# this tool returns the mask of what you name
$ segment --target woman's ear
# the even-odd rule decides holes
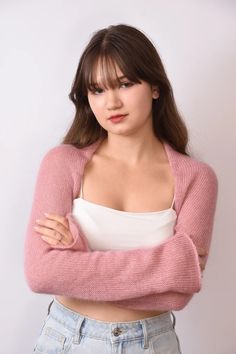
[[[158,86],[152,86],[152,95],[153,99],[157,99],[159,96],[159,90]]]

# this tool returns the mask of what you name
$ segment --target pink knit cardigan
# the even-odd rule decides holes
[[[89,249],[88,243],[72,213],[73,200],[79,196],[80,184],[85,165],[91,158],[101,140],[99,140],[85,148],[77,148],[70,144],[61,144],[52,148],[46,153],[41,162],[36,182],[32,207],[26,232],[24,259],[24,270],[27,283],[33,292],[65,296],[96,301],[109,301],[124,308],[143,310],[179,310],[186,306],[194,294],[201,290],[202,282],[202,276],[196,246],[205,249],[209,254],[218,190],[218,181],[213,168],[204,162],[177,152],[165,140],[163,144],[172,170],[175,181],[175,208],[177,215],[177,220],[173,236],[154,247],[138,248],[130,250],[123,250],[93,251]],[[46,243],[34,229],[36,219],[45,219],[44,212],[61,215],[68,219],[70,230],[74,238],[73,243],[69,246],[52,246]],[[204,258],[206,264],[208,256]]]

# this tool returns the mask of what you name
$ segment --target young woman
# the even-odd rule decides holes
[[[39,171],[25,245],[25,273],[28,284],[35,293],[55,294],[34,350],[35,353],[128,353],[181,353],[178,337],[175,331],[175,317],[172,310],[181,310],[201,288],[202,273],[206,264],[211,240],[218,188],[217,178],[214,171],[209,165],[190,156],[187,151],[188,135],[186,127],[177,110],[171,86],[158,53],[149,39],[139,29],[123,24],[103,28],[95,33],[82,54],[71,91],[69,96],[76,108],[75,118],[62,143],[49,151],[42,160]]]

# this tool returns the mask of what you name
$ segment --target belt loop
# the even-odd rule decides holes
[[[175,330],[176,318],[173,312],[171,310],[171,312],[173,319],[173,327]]]
[[[77,324],[76,325],[75,334],[73,339],[73,343],[75,344],[79,344],[80,343],[81,335],[81,327],[85,319],[86,318],[81,315],[79,315]]]
[[[149,347],[149,340],[147,331],[147,327],[145,321],[146,320],[140,320],[140,324],[141,323],[144,336],[143,350],[144,349],[148,349]]]
[[[51,306],[54,301],[54,298],[49,305],[48,308],[48,314],[49,316]]]

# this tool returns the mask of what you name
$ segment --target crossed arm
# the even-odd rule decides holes
[[[32,208],[27,228],[25,244],[25,275],[29,286],[34,292],[68,296],[97,301],[111,301],[132,308],[133,299],[141,303],[143,297],[148,297],[153,306],[160,304],[167,305],[177,299],[179,307],[191,298],[193,293],[200,291],[201,287],[201,272],[197,249],[203,249],[208,252],[210,246],[217,195],[217,180],[214,172],[209,166],[204,165],[198,177],[187,190],[186,197],[179,213],[173,236],[157,246],[124,251],[90,251],[87,242],[71,212],[73,199],[72,180],[72,174],[66,165],[58,174],[58,166],[65,164],[65,157],[60,148],[54,148],[48,152],[41,162],[37,178]],[[34,229],[36,219],[44,217],[44,212],[62,216],[67,220],[69,229],[74,239],[69,246],[50,245],[42,239]],[[208,256],[206,256],[201,266],[205,266]]]

